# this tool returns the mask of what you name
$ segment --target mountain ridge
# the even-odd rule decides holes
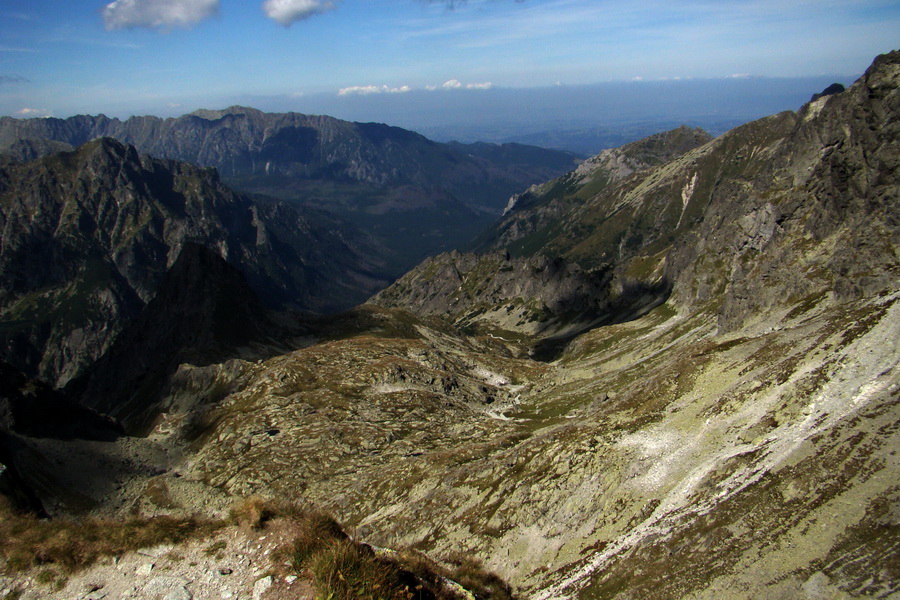
[[[238,190],[278,197],[295,203],[334,212],[378,239],[386,250],[380,258],[388,261],[395,277],[429,254],[462,246],[489,224],[511,194],[571,168],[578,161],[575,154],[519,145],[493,147],[441,144],[412,131],[379,123],[354,123],[327,116],[296,113],[266,113],[252,108],[235,106],[222,110],[199,110],[177,118],[133,117],[123,121],[106,117],[81,115],[64,119],[24,119],[0,118],[0,150],[27,159],[60,143],[78,146],[98,137],[111,137],[136,147],[141,153],[217,169],[227,183]]]

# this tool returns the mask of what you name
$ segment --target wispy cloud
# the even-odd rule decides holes
[[[37,52],[37,50],[32,48],[18,47],[14,47],[0,46],[0,52],[19,53],[26,53]]]
[[[102,16],[107,29],[112,30],[143,27],[144,28],[168,30],[174,27],[189,28],[219,12],[220,0],[117,0],[106,5],[102,12]]]
[[[467,89],[472,90],[487,90],[493,88],[493,83],[491,82],[463,83],[457,79],[450,79],[439,86],[437,85],[428,85],[424,88],[429,91],[435,91],[440,89],[445,90]]]
[[[286,27],[298,21],[333,10],[336,6],[335,2],[324,0],[267,0],[263,3],[262,8],[267,17]]]
[[[17,75],[0,75],[0,85],[15,84],[29,83],[31,81],[24,77]]]
[[[124,41],[120,39],[112,39],[107,36],[97,37],[91,37],[75,26],[66,26],[57,29],[40,37],[36,41],[42,44],[70,44],[88,46],[94,46],[125,49],[139,49],[143,47],[140,44]]]
[[[30,14],[18,12],[6,12],[2,14],[6,17],[23,21],[33,21],[37,19],[34,16]]]
[[[364,86],[352,86],[340,89],[337,94],[341,96],[352,95],[365,95],[387,93],[404,93],[412,91],[412,87],[405,85],[398,87],[392,87],[385,85],[380,86],[370,85]]]
[[[16,115],[27,118],[35,118],[48,117],[52,116],[52,111],[45,109],[28,108],[24,108],[16,112]]]
[[[627,10],[622,8],[612,9],[604,3],[588,2],[581,0],[551,0],[545,3],[514,2],[521,5],[521,9],[513,11],[507,10],[485,12],[476,10],[466,10],[454,11],[454,18],[428,18],[406,21],[406,37],[411,38],[452,38],[456,45],[462,47],[488,47],[524,39],[534,40],[566,34],[587,24],[595,25],[608,22],[612,12],[619,12]],[[495,0],[482,0],[479,4],[502,4]],[[455,2],[454,8],[465,3]],[[436,1],[428,4],[448,4]]]

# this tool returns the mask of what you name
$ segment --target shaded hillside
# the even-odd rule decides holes
[[[491,332],[502,337],[512,335],[516,340],[524,336],[542,337],[571,334],[587,326],[596,324],[610,314],[610,268],[583,269],[574,263],[541,255],[516,258],[505,252],[495,252],[482,255],[452,252],[432,257],[371,298],[369,303],[388,308],[404,308],[424,317],[441,317],[471,332]],[[624,314],[626,306],[618,306]]]
[[[663,164],[711,140],[710,136],[701,130],[684,127],[657,134],[618,148],[608,149],[585,161],[574,170],[559,178],[532,187],[526,191],[511,198],[500,221],[478,237],[475,247],[476,252],[498,249],[509,250],[514,256],[527,255],[538,250],[545,251],[568,211],[601,193],[608,187],[639,171]]]
[[[639,173],[666,163],[710,141],[710,137],[704,131],[683,127],[606,151],[583,162],[576,170],[512,197],[501,221],[481,235],[476,245],[481,254],[444,254],[428,259],[370,300],[380,306],[405,308],[421,315],[444,315],[457,325],[474,326],[489,331],[567,338],[589,327],[630,319],[664,301],[672,289],[666,279],[621,281],[615,257],[607,255],[608,247],[586,260],[575,260],[559,250],[555,237],[583,239],[594,227],[578,222],[577,210],[618,186],[641,177]],[[615,220],[620,227],[640,226],[629,221],[630,214]]]
[[[64,383],[103,353],[120,330],[154,295],[163,276],[189,241],[205,245],[237,267],[268,306],[331,311],[351,306],[384,284],[368,257],[374,253],[365,238],[330,216],[302,210],[274,201],[255,202],[224,187],[213,170],[141,156],[132,148],[104,138],[72,151],[0,170],[0,308],[2,316],[2,357],[12,365],[54,384]]]
[[[328,117],[292,113],[270,114],[242,106],[221,110],[202,110],[177,118],[133,117],[125,121],[99,116],[79,116],[66,119],[0,119],[0,152],[28,158],[51,144],[46,139],[76,146],[101,136],[111,137],[135,146],[140,152],[217,169],[229,184],[241,190],[266,194],[338,213],[380,239],[392,251],[384,255],[398,274],[425,256],[465,244],[491,222],[511,194],[571,169],[577,160],[574,154],[519,145],[451,145],[436,143],[414,132],[377,123],[352,123]]]
[[[48,437],[66,439],[76,437],[86,439],[114,439],[122,434],[121,426],[113,420],[79,405],[69,397],[39,381],[31,379],[8,365],[0,363],[0,430],[36,437]]]
[[[138,430],[156,417],[159,397],[168,379],[182,362],[201,364],[225,360],[240,353],[239,349],[261,341],[276,331],[285,339],[289,333],[282,327],[277,327],[240,272],[212,250],[193,242],[185,244],[172,267],[167,271],[154,296],[141,312],[121,332],[103,355],[65,389],[83,404],[121,420],[130,431]]]

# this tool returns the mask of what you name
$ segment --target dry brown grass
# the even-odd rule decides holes
[[[367,547],[347,539],[332,539],[324,544],[304,562],[316,589],[321,597],[336,600],[352,600],[362,598],[374,600],[406,600],[435,597],[413,581],[407,581],[398,565],[391,561],[381,560]]]
[[[270,501],[258,496],[253,496],[232,506],[229,515],[231,521],[241,527],[253,530],[257,530],[262,529],[266,521],[270,520],[276,515],[277,507]]]
[[[120,555],[128,551],[165,544],[176,544],[191,538],[208,535],[221,527],[222,523],[190,517],[176,517],[132,518],[122,521],[103,519],[41,519],[14,510],[4,499],[0,498],[0,554],[4,570],[15,573],[33,568],[52,567],[52,571],[63,574],[76,572],[93,564],[100,558]]]
[[[459,553],[449,556],[446,560],[451,565],[449,577],[467,589],[480,599],[503,600],[511,600],[515,598],[511,587],[498,575],[486,569],[478,559],[470,555]]]
[[[421,553],[413,550],[392,551],[373,548],[350,538],[333,518],[320,512],[311,511],[294,520],[296,528],[290,543],[281,548],[277,558],[288,563],[295,572],[309,576],[319,597],[334,600],[465,600],[470,597],[449,582],[455,581],[468,588],[466,581],[474,585],[475,597],[480,600],[513,599],[510,587],[497,576],[484,570],[478,562],[471,558],[459,559],[451,569],[445,568]]]
[[[277,518],[289,528],[291,541],[273,553],[273,568],[277,571],[287,567],[289,571],[309,578],[319,598],[332,600],[465,600],[472,597],[446,582],[452,580],[471,590],[479,600],[504,600],[513,598],[508,585],[495,575],[484,570],[476,560],[463,556],[450,559],[451,568],[445,568],[418,552],[381,550],[353,540],[332,517],[314,509],[253,497],[234,505],[228,520],[204,520],[193,517],[132,518],[122,521],[106,519],[41,519],[16,511],[0,496],[0,548],[1,570],[12,574],[30,571],[36,580],[47,585],[60,587],[68,575],[90,566],[103,557],[115,556],[143,548],[207,537],[229,524],[254,530],[264,529],[269,521]],[[225,547],[222,541],[205,549],[206,554],[215,554]]]

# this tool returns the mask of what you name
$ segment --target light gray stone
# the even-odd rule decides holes
[[[266,576],[256,581],[253,588],[252,596],[253,600],[260,600],[265,593],[273,584],[273,576]]]

